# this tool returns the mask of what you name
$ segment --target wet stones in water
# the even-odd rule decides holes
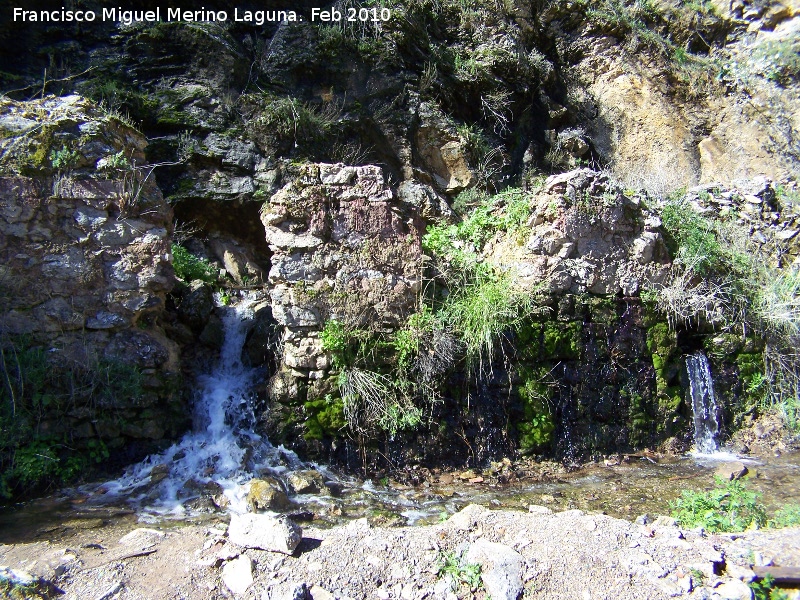
[[[326,489],[324,480],[321,474],[314,470],[295,471],[288,476],[287,481],[290,491],[295,494],[318,494]]]
[[[240,546],[288,554],[292,554],[299,544],[302,537],[302,531],[299,526],[284,516],[274,516],[266,514],[233,514],[228,531],[228,535],[231,542]]]
[[[155,484],[159,483],[165,479],[169,474],[170,469],[168,465],[164,464],[158,464],[153,467],[150,472],[150,483]]]
[[[742,463],[737,461],[735,462],[724,463],[716,467],[715,474],[726,481],[730,481],[739,479],[748,473],[748,468]]]
[[[287,495],[281,488],[279,483],[273,479],[253,479],[250,483],[250,490],[247,496],[247,503],[251,510],[255,512],[261,510],[282,510],[288,507],[289,503]]]

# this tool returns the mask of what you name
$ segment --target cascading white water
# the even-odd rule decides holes
[[[686,365],[689,381],[689,388],[692,404],[694,428],[695,452],[702,454],[712,454],[717,452],[717,444],[715,438],[719,429],[717,421],[717,407],[710,367],[706,356],[702,351],[686,357]]]
[[[258,371],[242,364],[241,354],[252,319],[252,306],[258,301],[251,295],[239,301],[235,306],[223,307],[224,341],[216,368],[199,378],[194,409],[194,428],[181,441],[160,454],[151,456],[130,468],[120,479],[104,484],[107,496],[126,496],[129,500],[157,513],[183,514],[185,501],[199,496],[204,487],[215,485],[220,487],[229,500],[231,510],[242,513],[246,510],[244,500],[246,489],[241,486],[258,474],[268,472],[273,475],[303,466],[295,454],[282,448],[276,448],[252,430],[254,420],[251,392]],[[151,485],[158,477],[164,477],[155,485]]]

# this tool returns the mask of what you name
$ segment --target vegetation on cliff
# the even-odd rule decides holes
[[[258,28],[232,23],[140,23],[108,31],[61,29],[58,44],[41,43],[54,29],[2,29],[4,39],[38,46],[0,78],[9,99],[3,101],[4,174],[43,184],[29,195],[48,201],[80,190],[90,204],[104,194],[87,189],[114,182],[117,201],[104,216],[85,211],[81,228],[105,218],[103,240],[154,244],[153,261],[171,263],[182,284],[165,300],[173,279],[147,264],[110,263],[92,272],[121,279],[103,312],[58,307],[95,332],[89,345],[102,357],[107,331],[167,344],[153,369],[174,368],[179,344],[187,372],[220,348],[209,286],[266,287],[272,295],[271,328],[283,337],[247,354],[269,365],[271,413],[261,423],[275,438],[316,456],[332,453],[338,439],[352,436],[363,449],[389,443],[409,463],[452,452],[454,462],[479,461],[521,449],[571,460],[660,444],[686,448],[690,437],[683,355],[705,349],[723,392],[723,435],[764,411],[777,410],[794,431],[799,427],[797,188],[796,112],[800,71],[793,10],[777,4],[746,8],[714,2],[587,0],[527,4],[511,1],[399,0],[383,3],[391,17],[379,23],[268,23]],[[44,105],[10,106],[34,95],[76,91],[101,104],[104,123],[120,136],[97,141],[90,127],[54,121]],[[4,341],[6,416],[25,375],[9,357],[19,341]],[[159,205],[160,223],[147,223],[150,207],[129,205],[157,182],[175,215]],[[131,297],[137,268],[156,281],[141,301]],[[3,235],[37,245],[36,231],[20,233],[11,216]],[[163,165],[144,177],[143,162]],[[337,8],[366,6],[349,0]],[[132,123],[150,140],[146,147]]]

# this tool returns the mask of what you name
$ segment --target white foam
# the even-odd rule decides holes
[[[199,377],[193,416],[194,430],[186,434],[177,444],[130,467],[121,478],[104,484],[106,498],[123,496],[146,513],[179,518],[187,515],[186,502],[200,496],[202,487],[215,483],[229,500],[229,511],[246,512],[246,495],[249,488],[248,482],[258,473],[268,472],[278,474],[286,471],[285,461],[292,469],[303,465],[294,453],[282,447],[276,447],[250,429],[255,420],[252,404],[252,389],[259,372],[242,364],[241,354],[253,318],[252,307],[257,301],[256,296],[247,296],[234,306],[222,307],[225,336],[218,363],[209,373]],[[164,478],[155,485],[151,485],[154,476]]]

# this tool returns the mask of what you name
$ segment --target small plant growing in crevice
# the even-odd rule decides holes
[[[206,283],[213,283],[217,281],[218,277],[216,269],[207,261],[192,254],[185,248],[177,244],[172,244],[173,267],[178,278],[186,282],[190,282],[196,280],[200,280]]]
[[[472,594],[483,588],[483,582],[481,573],[482,569],[480,564],[467,562],[463,556],[459,556],[454,552],[441,552],[438,558],[438,570],[437,574],[439,578],[450,577],[453,583],[454,589],[458,589],[462,584],[467,586]]]
[[[62,146],[59,150],[53,150],[50,154],[50,160],[53,167],[54,168],[60,171],[68,171],[77,166],[81,158],[81,154],[77,151],[64,146]]]

